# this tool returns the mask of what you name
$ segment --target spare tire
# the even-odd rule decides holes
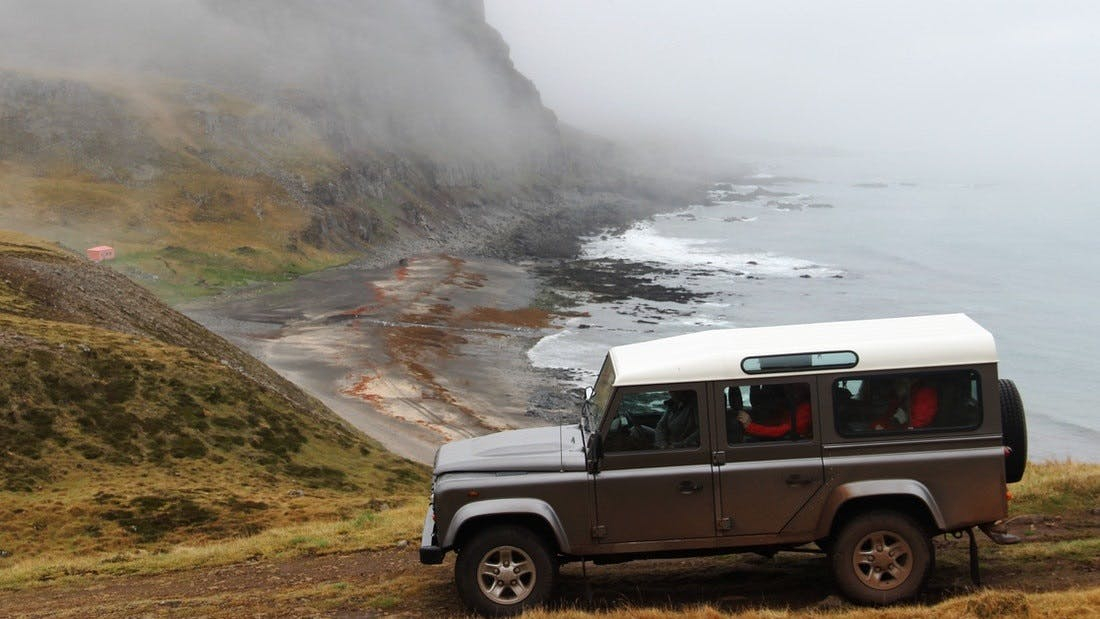
[[[1027,458],[1027,438],[1024,408],[1018,391],[1013,381],[1006,379],[1000,379],[1000,400],[1002,424],[1003,443],[1007,449],[1005,461],[1006,482],[1013,483],[1021,480],[1026,466]]]

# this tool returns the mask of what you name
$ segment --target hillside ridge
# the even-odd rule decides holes
[[[151,293],[111,270],[24,235],[0,231],[0,353],[5,359],[0,378],[0,513],[5,525],[0,541],[5,556],[23,558],[62,552],[103,551],[250,534],[287,523],[343,517],[381,502],[393,504],[423,491],[424,468],[392,455],[345,424],[328,409],[254,359],[157,300]]]

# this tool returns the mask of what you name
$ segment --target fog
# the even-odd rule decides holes
[[[764,159],[813,155],[854,157],[892,169],[895,174],[948,176],[955,179],[996,180],[1022,175],[1062,180],[1089,178],[1100,153],[1100,81],[1096,78],[1100,52],[1100,5],[1092,2],[919,2],[656,0],[487,0],[487,19],[509,42],[516,67],[536,82],[545,102],[565,122],[626,140],[682,140],[705,144],[721,154]]]
[[[0,0],[0,70],[93,81],[124,76],[153,90],[164,87],[160,78],[201,85],[254,102],[285,106],[310,116],[340,151],[396,150],[427,159],[483,158],[510,163],[524,154],[553,147],[557,137],[556,119],[539,104],[533,86],[513,71],[500,38],[482,24],[481,4],[475,0],[435,0],[419,2],[395,2],[375,0],[329,0],[321,4],[305,0],[115,0],[100,2],[61,0]]]
[[[238,91],[310,112],[344,150],[396,149],[438,158],[484,157],[500,162],[545,155],[557,147],[555,116],[537,103],[536,86],[546,106],[567,124],[644,149],[688,148],[724,159],[768,160],[809,156],[858,159],[865,165],[905,176],[937,175],[979,182],[1023,175],[1055,179],[1089,178],[1100,151],[1100,81],[1094,77],[1100,54],[1100,5],[1089,2],[733,2],[711,0],[485,0],[486,19],[503,34],[503,42],[481,26],[478,0],[327,0],[113,0],[107,3],[60,0],[0,0],[0,68],[87,76],[99,71],[171,77]],[[508,66],[505,42],[518,69],[533,85]]]

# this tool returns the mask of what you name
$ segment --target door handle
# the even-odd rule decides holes
[[[799,474],[790,474],[786,479],[786,484],[790,486],[804,486],[814,482],[815,480],[809,477],[804,478]]]
[[[692,494],[701,490],[702,488],[702,484],[696,483],[689,480],[683,480],[678,485],[678,489],[679,493],[686,495]]]

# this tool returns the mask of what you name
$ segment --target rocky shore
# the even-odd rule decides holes
[[[623,228],[638,219],[685,204],[696,195],[683,191],[678,200],[672,195],[628,198],[616,193],[562,193],[553,203],[517,203],[493,213],[478,213],[478,226],[461,224],[426,238],[411,237],[389,245],[353,265],[311,274],[277,286],[262,286],[188,304],[181,309],[196,320],[235,343],[329,406],[345,419],[401,456],[429,464],[439,444],[499,430],[565,422],[576,418],[576,400],[568,373],[533,368],[525,354],[539,339],[554,332],[560,319],[570,315],[566,296],[554,300],[554,292],[598,291],[602,298],[636,296],[643,299],[676,300],[691,297],[690,291],[656,285],[646,266],[622,262],[577,260],[581,236]]]

